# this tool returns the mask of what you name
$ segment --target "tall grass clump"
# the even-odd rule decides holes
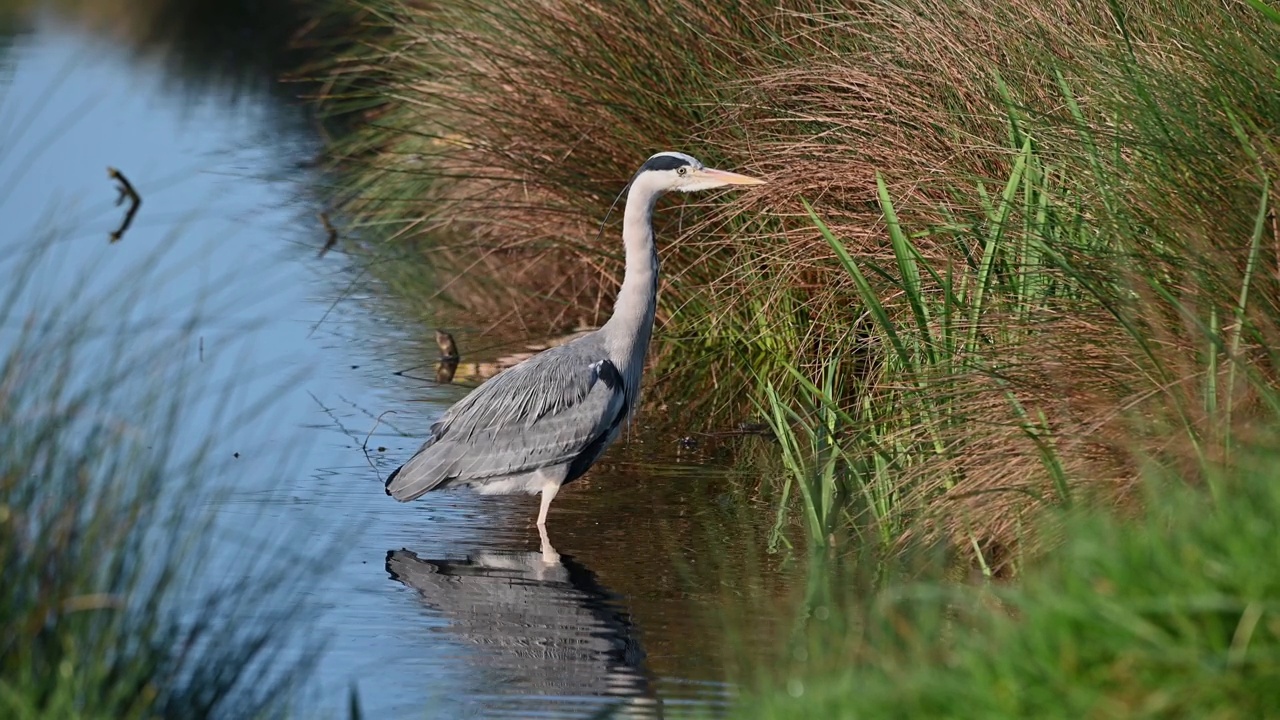
[[[693,366],[721,385],[720,404],[741,413],[759,407],[783,437],[792,491],[815,539],[867,516],[884,540],[922,531],[946,534],[972,547],[988,569],[1005,564],[1031,514],[1049,506],[1121,501],[1133,496],[1139,465],[1152,461],[1193,478],[1203,462],[1230,462],[1237,442],[1273,412],[1257,390],[1275,382],[1277,241],[1272,221],[1280,29],[1250,2],[1087,2],[1056,6],[1020,0],[777,4],[750,1],[702,3],[483,3],[448,0],[438,3],[372,2],[383,35],[338,70],[369,69],[375,94],[330,98],[335,106],[377,104],[368,126],[335,149],[343,179],[339,200],[357,224],[384,229],[384,243],[417,254],[436,276],[429,286],[396,283],[391,264],[372,264],[408,296],[445,295],[483,317],[548,329],[607,314],[622,264],[615,236],[595,234],[613,195],[646,154],[673,146],[771,180],[765,190],[658,214],[665,276],[659,318],[669,342],[659,371]],[[744,377],[752,392],[726,392]]]
[[[212,460],[209,443],[191,440],[216,433],[217,413],[207,418],[199,409],[219,404],[193,371],[189,339],[180,332],[144,334],[123,321],[136,294],[117,289],[95,299],[73,290],[70,298],[38,300],[36,262],[21,263],[11,254],[4,259],[13,280],[0,300],[0,564],[5,570],[0,592],[0,714],[7,718],[255,718],[287,715],[298,674],[306,669],[314,648],[296,638],[298,562],[284,563],[278,548],[241,543],[229,564],[225,531],[213,522],[209,510],[222,496],[214,477],[228,470]]]
[[[744,694],[734,718],[1143,718],[1196,717],[1245,718],[1269,716],[1280,699],[1280,626],[1275,615],[1280,594],[1280,575],[1269,560],[1280,548],[1275,523],[1280,514],[1280,487],[1274,481],[1274,439],[1263,444],[1249,449],[1233,468],[1202,466],[1197,489],[1186,478],[1155,468],[1141,486],[1145,509],[1137,518],[1094,512],[1066,512],[1059,518],[1067,539],[1053,556],[1027,567],[1015,585],[958,586],[938,579],[901,578],[869,596],[851,596],[848,584],[825,569],[816,576],[830,586],[793,635],[787,656],[770,669],[763,684]]]
[[[1019,453],[1047,478],[1043,486],[1017,488],[1023,495],[1070,504],[1071,494],[1063,455],[1057,451],[1043,408],[1028,406],[1018,392],[1028,389],[1008,376],[1016,349],[1041,341],[1045,316],[1080,304],[1085,291],[1065,281],[1048,246],[1094,252],[1095,237],[1080,232],[1078,211],[1057,204],[1052,167],[1044,166],[1029,137],[1022,142],[1007,181],[990,191],[980,182],[975,189],[981,211],[913,235],[903,227],[883,177],[877,175],[877,195],[884,215],[891,265],[856,257],[806,202],[805,209],[854,285],[852,301],[865,310],[855,329],[862,337],[858,358],[830,357],[819,388],[797,365],[788,369],[811,407],[807,413],[785,408],[770,378],[763,378],[774,432],[782,441],[792,479],[804,488],[802,507],[813,516],[812,496],[821,494],[828,518],[837,507],[852,528],[873,528],[883,544],[901,537],[931,498],[954,490],[969,496],[1014,489],[972,480],[962,462],[990,462],[977,445],[991,440],[1000,424],[1020,432],[1024,444]],[[797,438],[824,438],[829,451],[804,458],[791,450]],[[850,374],[861,382],[852,403],[831,378]],[[930,258],[921,251],[925,242],[949,251],[958,260]],[[1017,453],[1004,451],[999,462],[1011,462]],[[965,515],[952,518],[953,526],[964,526]],[[787,509],[785,486],[780,511]]]
[[[753,18],[766,5],[737,7],[676,3],[657,8],[645,3],[488,3],[452,0],[434,4],[373,2],[388,33],[337,70],[337,75],[368,74],[372,97],[358,92],[331,99],[334,110],[375,105],[367,129],[341,140],[333,150],[343,171],[337,199],[357,224],[379,229],[389,242],[414,241],[433,273],[431,285],[401,287],[405,294],[436,291],[475,314],[539,332],[599,321],[610,309],[621,266],[616,224],[598,240],[594,237],[611,201],[648,153],[674,146],[699,151],[704,160],[747,167],[746,154],[723,155],[690,146],[687,134],[716,112],[731,90],[717,91],[721,68],[752,59],[752,54],[777,42],[777,30]],[[671,270],[695,266],[675,259],[670,251],[693,257],[707,249],[676,247],[663,252]],[[660,233],[675,242],[682,219],[662,216]],[[390,274],[403,265],[383,265],[377,270]]]
[[[892,262],[856,254],[856,243],[838,238],[810,208],[812,220],[832,247],[865,314],[856,327],[868,351],[852,371],[863,381],[852,401],[800,379],[818,405],[839,413],[844,439],[840,471],[809,471],[835,487],[827,494],[890,497],[896,502],[871,506],[871,520],[902,535],[911,519],[922,516],[975,551],[975,559],[987,570],[1010,562],[1010,547],[1022,537],[1027,511],[1082,501],[1116,502],[1129,496],[1140,464],[1153,462],[1192,479],[1205,462],[1230,463],[1239,442],[1277,417],[1269,389],[1275,385],[1278,256],[1264,259],[1261,248],[1276,247],[1271,195],[1276,152],[1253,107],[1244,110],[1219,86],[1194,75],[1144,68],[1121,56],[1109,130],[1087,116],[1065,71],[1053,72],[1079,155],[1053,149],[1062,127],[1030,118],[1002,81],[997,87],[1007,103],[1008,137],[1017,148],[1007,180],[993,189],[975,185],[976,211],[948,208],[946,219],[909,238],[882,179],[878,191]],[[1233,174],[1200,185],[1199,174],[1230,158]],[[1203,74],[1218,83],[1228,68],[1212,65]],[[1206,118],[1205,105],[1222,109]]]
[[[1079,55],[1120,42],[1107,2],[1087,3],[1066,16],[1035,4],[1001,3],[802,3],[784,8],[768,2],[668,3],[656,10],[648,3],[484,3],[450,0],[441,3],[373,2],[370,42],[334,70],[335,79],[361,75],[366,89],[327,97],[333,109],[362,108],[370,122],[332,148],[344,175],[337,196],[356,223],[384,230],[387,240],[415,243],[439,274],[434,285],[401,290],[443,294],[488,317],[543,327],[600,319],[608,310],[621,267],[616,233],[595,234],[611,200],[646,155],[661,148],[684,147],[708,161],[767,175],[770,189],[659,216],[667,283],[661,315],[678,333],[736,347],[758,363],[779,352],[812,359],[817,341],[845,337],[849,310],[830,290],[839,273],[825,244],[804,217],[799,197],[818,203],[835,232],[866,250],[880,247],[874,173],[882,170],[892,184],[910,188],[911,207],[934,211],[914,200],[948,198],[948,180],[1005,175],[1008,165],[1006,107],[992,70],[999,70],[1019,102],[1048,111],[1062,103],[1046,59],[1060,45]],[[1232,21],[1233,15],[1205,2],[1212,24],[1181,14],[1204,36]]]
[[[921,237],[909,237],[900,223],[883,177],[876,178],[894,264],[887,266],[856,259],[806,202],[805,208],[852,282],[865,315],[859,320],[864,346],[876,348],[851,364],[839,356],[828,359],[820,388],[795,365],[789,369],[812,406],[807,413],[786,407],[770,378],[763,378],[773,432],[781,441],[790,476],[780,501],[781,513],[787,510],[787,489],[793,479],[802,489],[803,506],[808,515],[825,517],[823,537],[831,533],[837,507],[845,512],[848,526],[877,530],[880,542],[890,543],[908,528],[915,481],[927,476],[934,492],[970,486],[961,470],[942,461],[973,449],[956,443],[956,434],[970,432],[979,412],[992,421],[991,406],[975,407],[973,393],[962,385],[981,370],[1008,399],[1008,422],[1017,424],[1035,443],[1059,501],[1071,500],[1060,457],[1042,438],[1044,415],[1033,418],[988,360],[1026,341],[1036,326],[1033,315],[1051,303],[1078,299],[1080,292],[1066,292],[1043,258],[1045,237],[1061,245],[1082,242],[1062,232],[1049,206],[1048,177],[1027,140],[1007,181],[992,198],[981,185],[977,186],[983,206],[979,221],[967,229],[954,224],[933,228],[927,238],[937,244],[950,238],[964,263],[942,263],[928,259],[919,251]],[[835,379],[848,372],[858,375],[863,390],[847,405]],[[803,454],[795,446],[798,437],[828,445],[826,451]],[[883,299],[872,279],[896,285],[895,298]]]

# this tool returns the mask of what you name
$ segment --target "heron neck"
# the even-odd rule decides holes
[[[623,239],[625,248],[626,264],[623,282],[615,302],[614,311],[604,328],[610,354],[615,363],[621,364],[620,370],[633,394],[638,390],[641,370],[650,340],[655,313],[659,262],[655,247],[652,217],[654,206],[660,193],[642,186],[633,186],[628,196],[623,223]]]

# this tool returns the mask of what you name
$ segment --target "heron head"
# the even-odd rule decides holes
[[[726,171],[708,168],[695,158],[686,154],[677,152],[660,152],[650,157],[641,167],[632,184],[643,184],[658,192],[676,191],[683,192],[692,192],[736,185],[758,185],[765,184],[764,180]]]

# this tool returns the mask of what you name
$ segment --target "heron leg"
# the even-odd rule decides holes
[[[543,562],[552,565],[560,563],[560,557],[558,553],[552,545],[549,538],[545,525],[539,525],[538,527],[541,543],[540,549]]]
[[[544,528],[549,508],[560,487],[560,483],[555,480],[550,480],[543,485],[541,493],[541,499],[540,510],[537,521],[537,525],[540,529]]]

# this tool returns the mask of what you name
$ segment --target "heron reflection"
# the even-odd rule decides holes
[[[418,592],[423,602],[449,620],[448,632],[476,650],[473,662],[476,677],[486,685],[479,700],[508,712],[517,707],[519,714],[579,713],[584,717],[659,718],[662,712],[644,670],[644,655],[631,619],[589,569],[567,556],[560,556],[548,542],[544,530],[540,552],[479,550],[462,560],[427,560],[406,549],[387,552],[386,569],[391,578]]]

